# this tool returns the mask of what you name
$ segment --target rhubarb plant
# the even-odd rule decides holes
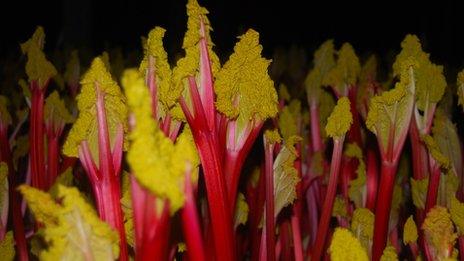
[[[374,238],[372,256],[373,260],[379,260],[385,247],[388,233],[388,223],[395,178],[399,159],[408,131],[414,104],[415,82],[414,69],[417,64],[412,58],[408,58],[402,65],[401,78],[394,88],[379,95],[372,98],[366,122],[366,127],[376,135],[381,157],[381,170],[380,179],[375,216]]]
[[[132,115],[131,120],[130,144],[127,158],[133,172],[131,179],[131,193],[134,223],[136,258],[141,259],[145,258],[163,260],[167,258],[169,246],[169,218],[180,209],[194,203],[193,194],[186,192],[197,179],[197,175],[194,171],[199,161],[190,131],[187,127],[174,144],[159,127],[156,121],[152,117],[152,109],[149,89],[145,86],[143,78],[134,70],[124,72],[123,83]],[[189,219],[182,222],[192,222],[184,225],[187,241],[187,245],[191,258],[201,260],[205,258],[196,210],[194,207],[187,215]]]
[[[63,154],[72,157],[78,157],[87,174],[88,179],[91,185],[99,214],[102,219],[110,224],[110,226],[118,231],[120,238],[120,245],[121,261],[128,258],[122,212],[120,202],[121,195],[120,190],[120,179],[122,155],[127,145],[125,134],[127,127],[126,121],[127,111],[124,97],[119,87],[112,77],[101,58],[97,57],[93,61],[90,67],[81,80],[82,89],[77,98],[77,103],[79,110],[79,115],[72,127],[63,146]]]
[[[325,245],[326,237],[328,232],[330,219],[335,198],[339,174],[344,141],[346,133],[350,128],[353,121],[352,115],[350,109],[350,101],[345,97],[339,99],[332,113],[329,118],[325,129],[328,135],[333,139],[334,143],[328,185],[322,209],[322,212],[318,227],[315,244],[313,249],[311,258],[318,260],[323,256],[323,252]]]
[[[259,34],[251,29],[239,37],[239,41],[234,48],[234,52],[216,75],[215,92],[217,97],[215,105],[218,111],[223,115],[219,120],[219,140],[225,140],[224,166],[230,203],[234,207],[237,193],[241,170],[245,160],[266,119],[276,116],[277,112],[277,95],[273,82],[269,76],[268,71],[270,61],[261,57],[262,47],[259,43]]]

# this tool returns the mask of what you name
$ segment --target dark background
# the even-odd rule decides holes
[[[338,46],[345,41],[350,41],[358,53],[376,52],[382,57],[399,50],[401,41],[407,33],[415,33],[422,39],[425,50],[431,53],[433,62],[447,65],[457,69],[464,65],[464,13],[462,1],[369,1],[293,1],[289,0],[276,2],[243,0],[227,1],[200,0],[200,4],[206,6],[210,12],[210,19],[214,28],[213,37],[217,50],[224,58],[231,52],[237,36],[250,27],[260,32],[266,56],[271,57],[275,47],[289,47],[294,44],[307,50],[309,59],[314,49],[323,41],[329,38],[334,38]],[[18,43],[25,41],[34,31],[36,25],[43,25],[47,35],[46,51],[67,46],[86,47],[98,54],[108,47],[121,46],[126,51],[140,48],[140,36],[145,35],[154,25],[159,25],[167,29],[166,44],[171,55],[179,51],[186,25],[185,5],[187,0],[144,1],[122,0],[102,1],[80,0],[46,1],[35,1],[31,3],[13,0],[3,4],[0,10],[0,58],[10,54],[19,53]]]

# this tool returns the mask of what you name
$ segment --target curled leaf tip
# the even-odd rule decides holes
[[[353,119],[350,108],[350,102],[348,98],[343,97],[338,100],[336,105],[328,119],[327,124],[325,128],[327,135],[333,138],[343,137],[350,128],[353,121]]]

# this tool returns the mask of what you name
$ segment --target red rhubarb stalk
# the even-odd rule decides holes
[[[265,247],[267,254],[267,260],[275,261],[275,232],[274,193],[274,184],[273,161],[274,143],[270,143],[265,140],[265,174],[266,190],[265,217],[266,237],[265,241],[266,243]]]
[[[396,173],[397,167],[397,163],[393,163],[384,161],[382,162],[380,183],[378,183],[382,185],[378,187],[378,197],[376,203],[375,215],[374,232],[372,258],[374,260],[379,260],[382,255],[386,244],[387,238],[385,235],[388,235],[388,226],[390,214],[394,184]]]
[[[322,256],[328,230],[334,202],[336,193],[337,183],[340,167],[342,153],[343,147],[344,137],[340,138],[335,138],[331,164],[329,180],[326,194],[322,209],[322,212],[318,227],[315,243],[313,250],[312,257],[310,257],[314,260],[320,260]]]
[[[186,171],[185,180],[185,191],[186,199],[185,204],[182,210],[182,225],[184,233],[186,240],[187,249],[189,257],[193,260],[201,261],[206,260],[205,255],[203,242],[198,214],[196,206],[195,198],[191,181],[191,171]]]

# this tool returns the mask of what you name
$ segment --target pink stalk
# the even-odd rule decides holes
[[[265,150],[265,165],[266,197],[265,212],[266,242],[265,248],[267,253],[267,260],[275,261],[275,228],[274,199],[274,184],[273,161],[274,143],[270,143],[264,138]]]
[[[120,241],[120,260],[128,260],[128,256],[125,232],[122,211],[120,201],[121,196],[120,187],[120,172],[122,156],[123,136],[123,130],[122,125],[119,125],[115,140],[114,149],[111,153],[111,149],[106,114],[104,103],[104,94],[96,85],[96,98],[98,133],[98,141],[99,167],[97,168],[93,160],[87,141],[82,141],[79,150],[79,157],[90,181],[95,197],[97,207],[100,217],[119,233]]]
[[[16,250],[16,255],[18,260],[25,261],[29,260],[27,244],[25,234],[23,220],[23,216],[21,210],[21,195],[16,189],[18,181],[15,175],[14,165],[13,164],[10,146],[8,139],[8,127],[0,121],[0,162],[5,162],[8,167],[8,186],[9,207],[11,210],[9,214],[13,224],[13,228]]]
[[[378,261],[382,255],[385,247],[387,238],[384,236],[388,234],[388,228],[392,199],[393,190],[397,167],[397,163],[382,162],[381,171],[381,177],[378,190],[378,196],[375,211],[374,234],[372,252],[372,260]]]
[[[429,178],[427,194],[426,196],[425,209],[424,214],[427,214],[429,210],[433,208],[436,204],[438,195],[440,180],[441,171],[439,166],[438,165],[432,157],[430,157],[429,160],[430,165],[430,169],[431,169]]]
[[[226,178],[229,197],[229,200],[231,204],[231,208],[235,208],[235,203],[237,196],[238,187],[240,178],[241,170],[248,154],[252,147],[263,125],[263,122],[256,123],[249,123],[249,127],[244,132],[239,140],[238,144],[235,144],[235,137],[230,137],[227,143],[226,148],[224,163],[224,174]],[[236,128],[236,123],[234,119],[233,124],[229,123],[228,131],[234,135],[238,134]]]
[[[205,35],[205,27],[203,21],[201,21],[200,39],[199,43],[200,47],[200,60],[199,77],[200,85],[198,86],[193,76],[188,77],[189,85],[189,90],[193,108],[191,110],[184,97],[180,97],[179,102],[192,132],[199,154],[205,178],[212,232],[214,239],[216,258],[219,260],[235,260],[235,245],[231,206],[230,205],[222,165],[222,153],[220,149],[219,140],[216,123],[216,118],[217,114],[214,103],[214,91],[211,67]]]
[[[47,88],[48,80],[44,86],[39,86],[37,81],[32,81],[30,85],[32,96],[30,119],[30,125],[29,136],[31,164],[32,182],[32,186],[36,188],[44,190],[45,188],[45,168],[44,145],[44,95]]]
[[[343,148],[344,137],[334,138],[334,145],[331,163],[330,173],[327,191],[322,209],[322,212],[317,232],[316,239],[311,258],[314,260],[320,260],[323,255],[323,252],[329,227],[330,220],[334,203],[336,192],[338,177],[340,169],[342,152]]]
[[[378,185],[378,162],[377,155],[375,151],[371,149],[368,149],[367,155],[366,172],[366,187],[367,191],[366,202],[365,207],[373,211],[375,210],[376,198],[377,189]]]
[[[182,219],[182,225],[184,233],[186,239],[187,249],[189,256],[192,260],[196,260],[201,261],[206,260],[203,244],[203,241],[201,233],[201,229],[192,186],[191,179],[191,171],[186,171],[185,178],[185,189],[186,201],[181,213]]]

